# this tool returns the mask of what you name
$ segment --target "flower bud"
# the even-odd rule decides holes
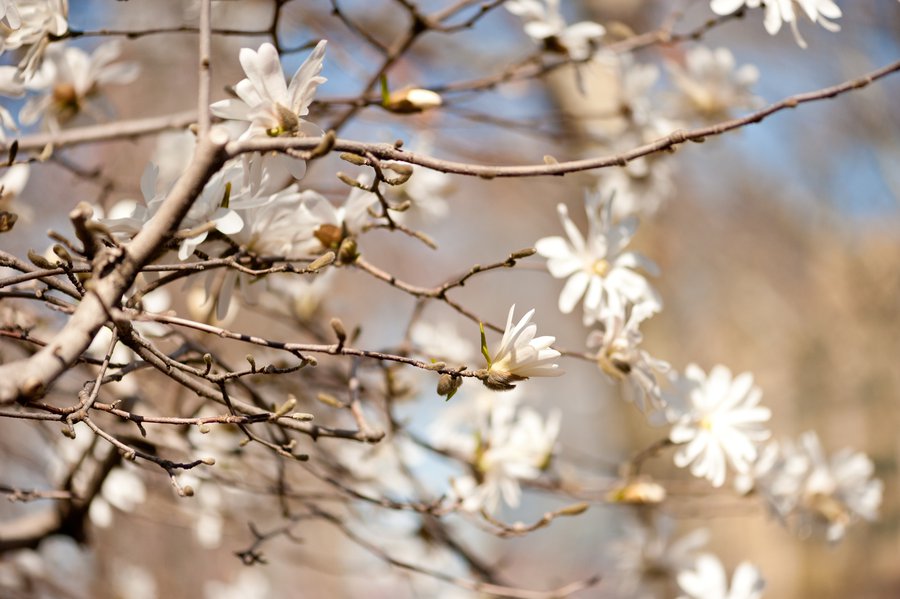
[[[426,89],[416,88],[409,88],[396,91],[390,94],[383,103],[383,107],[389,111],[401,114],[409,114],[422,112],[442,105],[442,99],[440,95],[435,92]]]

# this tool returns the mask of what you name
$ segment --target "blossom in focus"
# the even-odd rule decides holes
[[[100,106],[97,100],[103,87],[110,84],[128,84],[135,80],[139,72],[138,64],[131,62],[115,62],[122,50],[119,41],[111,41],[98,46],[91,55],[76,47],[57,45],[52,46],[47,50],[45,59],[39,71],[31,78],[25,80],[25,87],[30,90],[41,92],[27,101],[20,112],[19,117],[22,124],[32,124],[41,120],[53,131],[80,114],[87,114],[94,117],[100,116]]]
[[[558,236],[546,237],[538,240],[535,245],[537,252],[548,260],[547,267],[554,278],[568,278],[559,298],[559,310],[564,313],[570,313],[578,302],[583,299],[585,325],[590,325],[609,313],[624,314],[628,303],[652,313],[661,310],[661,300],[643,276],[634,270],[640,268],[651,273],[656,271],[655,265],[638,253],[623,251],[636,231],[637,219],[633,216],[617,222],[613,220],[611,202],[602,202],[594,206],[589,198],[587,203],[588,235],[586,240],[570,218],[565,204],[558,204],[558,212],[568,239]]]
[[[776,35],[784,23],[789,24],[800,47],[806,48],[806,43],[800,35],[797,23],[799,14],[805,14],[813,23],[817,23],[827,30],[834,32],[839,31],[840,27],[829,19],[838,19],[843,15],[839,6],[832,0],[768,0],[764,2],[760,0],[711,0],[711,8],[717,15],[728,15],[744,7],[755,8],[761,5],[765,7],[764,26],[770,35]]]
[[[487,378],[483,381],[485,385],[493,390],[506,390],[514,388],[514,383],[535,376],[559,376],[563,373],[554,361],[562,354],[550,347],[555,340],[552,336],[535,337],[538,326],[530,321],[536,310],[530,310],[513,326],[515,304],[509,310],[506,327],[499,345],[488,362]]]
[[[725,480],[727,463],[739,473],[747,473],[758,454],[757,445],[769,438],[770,433],[765,424],[771,418],[771,410],[758,405],[763,393],[754,385],[751,373],[744,373],[733,378],[729,369],[721,365],[715,366],[708,375],[696,365],[690,364],[678,384],[682,392],[667,405],[675,416],[675,422],[668,439],[680,446],[673,458],[677,467],[689,467],[694,476],[708,479],[714,487],[722,486]]]
[[[714,555],[708,553],[699,555],[693,568],[684,570],[678,574],[677,580],[682,592],[678,599],[759,599],[765,587],[765,582],[758,568],[749,562],[743,562],[736,568],[729,588],[726,572],[720,560]]]
[[[321,135],[321,129],[301,118],[307,115],[317,87],[327,79],[319,75],[323,65],[326,41],[322,39],[295,73],[288,86],[285,80],[277,50],[271,43],[263,43],[256,52],[248,47],[240,50],[239,59],[247,77],[233,86],[237,98],[218,101],[211,105],[212,113],[222,118],[249,122],[249,127],[243,137],[262,136],[290,136]]]
[[[572,60],[585,60],[592,54],[593,46],[605,33],[605,29],[597,23],[586,21],[579,22],[568,26],[560,13],[559,0],[508,0],[505,4],[507,10],[525,20],[524,30],[527,35],[536,41],[543,44],[546,49],[566,53]]]
[[[607,376],[614,380],[630,380],[639,391],[638,405],[641,410],[658,410],[664,406],[657,375],[669,372],[669,363],[654,358],[638,347],[643,339],[638,325],[653,314],[646,306],[632,308],[627,317],[623,314],[608,312],[598,323],[601,327],[589,335],[587,342],[588,347],[597,349],[597,361],[600,368]]]
[[[734,109],[751,109],[760,106],[760,99],[754,95],[751,89],[759,78],[759,70],[753,65],[746,65],[736,68],[734,56],[727,48],[712,49],[702,46],[697,46],[686,53],[683,65],[671,61],[667,63],[669,73],[678,91],[672,95],[672,109],[679,118],[686,118],[695,116],[714,121],[729,117]]]

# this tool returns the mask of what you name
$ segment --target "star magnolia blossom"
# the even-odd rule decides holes
[[[30,46],[18,66],[24,78],[30,77],[38,66],[49,41],[49,36],[62,36],[68,29],[67,17],[68,13],[68,0],[5,0],[0,6],[0,11],[6,6],[0,26],[0,54],[7,50]]]
[[[766,457],[753,486],[769,503],[779,517],[796,528],[800,534],[806,535],[814,531],[822,531],[828,540],[833,542],[841,539],[852,522],[859,519],[875,520],[882,500],[883,482],[873,478],[874,464],[865,454],[845,448],[828,458],[814,432],[806,432],[797,443],[786,443],[773,447],[774,455]]]
[[[729,588],[726,572],[721,562],[716,556],[707,553],[699,556],[693,569],[684,570],[678,574],[677,581],[683,593],[678,599],[759,599],[762,595],[765,586],[765,582],[758,568],[749,562],[743,562],[736,568]]]
[[[544,44],[547,49],[565,52],[574,60],[585,60],[591,55],[593,43],[605,34],[605,29],[597,23],[585,21],[567,26],[559,10],[559,0],[510,0],[505,3],[507,10],[525,20],[524,32],[536,41]]]
[[[494,390],[506,390],[514,388],[514,383],[535,376],[559,376],[563,373],[554,362],[561,354],[549,346],[556,340],[551,336],[535,337],[537,326],[530,321],[536,310],[530,310],[513,326],[515,304],[509,310],[507,324],[499,346],[489,361],[487,372],[487,378],[483,381],[486,386]]]
[[[771,411],[758,405],[762,395],[760,389],[754,386],[752,374],[745,373],[733,378],[729,369],[720,365],[713,367],[708,376],[697,366],[692,364],[687,367],[680,385],[683,389],[683,396],[672,401],[672,412],[681,412],[668,437],[672,442],[681,446],[674,456],[676,467],[690,466],[692,475],[710,480],[713,486],[719,487],[725,482],[727,462],[739,473],[747,473],[758,454],[757,445],[769,438],[770,434],[764,423],[770,419]]]
[[[100,46],[90,55],[77,48],[55,45],[49,48],[41,68],[33,77],[25,80],[25,87],[42,93],[28,100],[20,112],[19,118],[23,124],[31,124],[43,119],[48,128],[54,130],[81,113],[99,112],[91,103],[104,86],[111,84],[129,84],[138,77],[139,68],[136,63],[129,62],[115,63],[122,46],[115,40]]]
[[[219,101],[211,105],[212,114],[223,118],[249,122],[249,127],[242,137],[265,136],[289,136],[322,135],[321,129],[303,119],[307,114],[318,86],[327,80],[319,74],[322,70],[326,41],[322,39],[296,72],[288,85],[285,80],[278,52],[272,44],[263,43],[256,52],[248,47],[241,50],[238,57],[247,77],[235,85],[234,91],[238,98]]]
[[[651,522],[643,521],[636,523],[627,520],[622,536],[611,542],[607,550],[614,563],[611,581],[618,592],[615,596],[644,598],[659,596],[653,590],[661,584],[669,585],[674,582],[678,572],[691,566],[696,560],[697,553],[709,540],[709,530],[697,529],[677,539],[673,538],[676,523],[670,518],[658,514]]]
[[[783,23],[789,23],[799,46],[806,48],[806,43],[800,35],[797,24],[798,8],[813,22],[832,32],[839,31],[840,27],[828,19],[839,19],[842,15],[842,10],[831,0],[711,0],[711,8],[716,14],[723,15],[730,14],[745,6],[753,8],[763,5],[765,9],[764,25],[769,35],[775,35],[780,30]]]
[[[652,358],[646,351],[638,349],[643,337],[638,327],[646,318],[652,315],[646,308],[634,308],[626,319],[622,314],[609,313],[600,321],[601,329],[591,333],[587,342],[588,347],[597,348],[597,362],[602,371],[614,380],[628,379],[634,383],[640,393],[638,405],[641,410],[649,409],[658,410],[664,406],[656,374],[663,374],[669,371],[669,363]]]
[[[539,239],[535,245],[537,252],[548,259],[547,266],[552,276],[559,278],[569,278],[559,298],[559,310],[569,314],[583,297],[585,325],[593,324],[607,313],[624,314],[628,302],[650,312],[658,312],[662,306],[660,300],[645,278],[633,269],[641,268],[649,272],[656,272],[656,266],[638,253],[623,251],[637,228],[637,219],[631,216],[617,223],[613,222],[610,202],[595,206],[589,202],[587,209],[589,226],[587,241],[571,220],[564,204],[558,204],[558,211],[569,240],[556,236]]]
[[[537,412],[528,408],[517,409],[516,401],[493,401],[488,415],[488,421],[480,430],[478,441],[474,449],[473,463],[478,476],[466,476],[453,481],[453,488],[462,501],[462,509],[469,511],[485,510],[492,513],[496,511],[501,499],[509,506],[515,507],[519,505],[521,493],[519,481],[537,479],[550,461],[559,431],[561,413],[554,411],[546,420]]]
[[[686,53],[684,66],[673,62],[668,63],[668,70],[679,93],[674,96],[674,112],[682,117],[698,116],[712,120],[721,120],[728,117],[734,109],[751,109],[759,106],[761,100],[752,94],[751,88],[759,78],[759,71],[754,65],[744,65],[736,69],[734,55],[726,48],[717,48],[713,50],[699,45]]]

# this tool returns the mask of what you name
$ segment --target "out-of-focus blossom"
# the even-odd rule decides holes
[[[751,88],[759,80],[759,70],[753,65],[746,65],[736,68],[734,56],[727,48],[712,49],[702,46],[697,46],[686,53],[684,65],[671,61],[666,64],[677,92],[671,96],[670,108],[676,118],[688,118],[699,117],[703,119],[714,121],[728,118],[734,110],[758,108],[762,100],[754,95]]]
[[[568,239],[559,236],[547,237],[538,240],[535,245],[538,253],[548,259],[547,267],[554,278],[568,278],[559,299],[559,310],[564,313],[570,313],[579,301],[583,299],[585,325],[590,325],[610,313],[624,315],[628,303],[648,313],[658,312],[662,305],[658,296],[643,276],[634,270],[640,268],[653,274],[656,270],[655,265],[640,254],[624,250],[637,229],[637,219],[633,216],[617,222],[613,221],[611,202],[601,202],[595,206],[589,197],[587,203],[588,235],[586,240],[570,218],[565,204],[558,204],[558,212]]]
[[[133,512],[137,506],[145,501],[146,495],[146,489],[140,476],[132,470],[123,468],[115,468],[109,473],[104,481],[99,495],[93,499],[89,508],[89,518],[94,525],[103,528],[107,528],[112,524],[113,514],[113,507],[124,512]]]
[[[552,336],[535,337],[538,326],[530,321],[536,310],[530,310],[513,326],[515,304],[509,310],[507,322],[501,342],[490,359],[484,384],[493,390],[508,390],[513,388],[517,382],[536,376],[559,376],[564,373],[554,361],[562,354],[550,347],[555,340]]]
[[[683,593],[678,599],[759,599],[762,595],[765,586],[765,582],[758,568],[749,562],[743,562],[736,568],[729,586],[726,572],[720,560],[712,554],[706,553],[698,557],[693,568],[684,570],[678,574],[677,581]]]
[[[24,80],[27,89],[41,92],[27,101],[20,112],[19,117],[22,124],[32,124],[41,119],[49,129],[54,130],[82,113],[96,118],[102,116],[98,99],[104,87],[111,84],[128,84],[135,80],[139,71],[138,64],[131,62],[115,62],[122,50],[119,41],[111,41],[100,45],[91,55],[76,47],[55,45],[47,49],[45,59],[39,71],[32,78]]]
[[[755,8],[763,5],[765,10],[764,26],[770,35],[776,35],[784,23],[789,24],[800,47],[806,48],[806,43],[799,33],[798,18],[800,14],[805,14],[813,23],[817,23],[827,30],[835,32],[840,30],[840,26],[830,20],[839,18],[843,15],[840,7],[832,0],[711,0],[711,8],[716,14],[723,15],[731,14],[744,7]]]
[[[466,423],[467,429],[461,437],[447,436],[442,437],[451,441],[450,449],[459,449],[471,459],[475,473],[452,480],[453,491],[461,501],[463,510],[495,512],[501,499],[510,507],[519,506],[521,491],[518,481],[536,479],[550,462],[559,431],[561,414],[556,410],[545,419],[532,408],[518,408],[516,400],[498,399],[477,402],[481,407],[471,415],[476,417],[474,431],[471,418]],[[462,444],[455,446],[451,443],[457,438]]]
[[[47,50],[50,36],[62,36],[68,29],[68,0],[5,0],[5,12],[0,24],[0,56],[7,50],[30,46],[18,66],[22,79],[29,79],[38,67],[45,51]]]
[[[466,339],[460,336],[456,328],[447,321],[443,320],[433,323],[420,320],[415,323],[410,332],[411,340],[425,357],[456,364],[465,364],[475,356],[474,346]]]
[[[587,59],[592,53],[594,46],[605,33],[605,29],[595,22],[583,21],[568,26],[560,13],[559,0],[508,0],[505,4],[507,10],[523,19],[525,33],[537,42],[543,44],[547,50],[565,53],[575,61]]]
[[[329,249],[337,251],[340,247],[342,241],[348,237],[357,235],[371,219],[369,209],[378,202],[377,195],[367,190],[374,180],[370,173],[363,173],[356,179],[361,187],[353,187],[342,205],[337,207],[324,197],[313,191],[306,191],[304,197],[304,205],[305,217],[312,223],[311,236],[305,245],[301,244],[297,248],[311,253]]]
[[[657,516],[650,522],[628,523],[622,535],[611,543],[607,552],[613,561],[613,569],[609,579],[619,596],[637,599],[653,599],[672,596],[678,572],[693,564],[697,553],[708,541],[709,535],[707,529],[697,529],[677,539],[673,539],[675,524],[671,518]]]
[[[111,583],[117,599],[158,599],[158,586],[151,572],[146,569],[131,563],[120,563],[111,569]]]
[[[762,455],[752,488],[766,500],[777,516],[802,536],[821,533],[831,542],[839,541],[844,535],[848,526],[858,519],[876,520],[883,493],[883,481],[873,478],[874,466],[870,458],[864,454],[847,448],[837,452],[829,458],[825,453],[815,432],[806,432],[797,443],[781,443]]]
[[[708,479],[717,488],[724,483],[728,463],[739,473],[748,473],[758,454],[758,445],[770,437],[770,433],[765,423],[771,418],[771,410],[759,405],[762,395],[761,390],[753,384],[753,376],[748,372],[733,378],[729,369],[721,365],[715,366],[708,375],[692,363],[678,382],[679,392],[668,404],[676,421],[668,437],[673,443],[681,445],[674,455],[676,467],[689,467],[694,476]]]
[[[598,322],[600,329],[594,331],[588,336],[587,346],[597,349],[597,362],[602,371],[613,380],[630,380],[638,390],[638,405],[641,410],[660,410],[664,405],[657,376],[667,373],[670,368],[668,363],[654,358],[645,351],[639,348],[643,338],[638,326],[652,314],[646,306],[639,306],[632,309],[628,315],[610,312]]]
[[[229,583],[217,581],[209,581],[204,584],[204,598],[209,599],[268,599],[271,595],[271,586],[264,574],[264,570],[260,568],[241,568],[233,581]]]
[[[15,164],[4,171],[0,177],[0,210],[17,212],[21,209],[15,205],[15,200],[23,192],[28,181],[30,173],[30,168],[28,164]]]

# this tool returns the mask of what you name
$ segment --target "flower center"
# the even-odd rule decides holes
[[[77,110],[78,106],[78,94],[73,84],[69,83],[60,83],[53,88],[52,94],[53,102],[62,108],[74,109]]]
[[[591,269],[593,273],[600,277],[604,277],[608,274],[611,269],[611,265],[607,260],[603,259],[598,259],[592,264]]]

